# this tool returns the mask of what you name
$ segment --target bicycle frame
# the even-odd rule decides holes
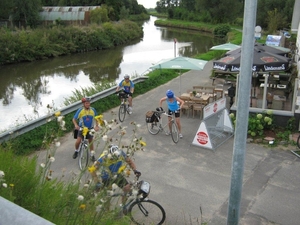
[[[128,196],[126,203],[122,205],[121,210],[124,214],[129,216],[132,221],[136,224],[161,224],[165,221],[166,215],[165,211],[162,206],[158,203],[152,200],[148,199],[148,196],[150,192],[150,183],[142,180],[138,181],[139,177],[136,175],[134,182],[131,182],[131,192],[126,195],[122,192],[123,193],[115,193],[109,196],[111,197]]]
[[[148,123],[147,126],[148,126],[148,130],[151,134],[155,135],[162,131],[164,131],[166,134],[167,132],[165,129],[167,126],[169,130],[170,129],[171,133],[171,136],[174,143],[177,143],[179,140],[178,128],[175,119],[175,113],[172,113],[172,115],[167,114],[165,111],[154,111],[156,118],[157,122]],[[161,116],[161,115],[167,116],[168,117],[168,122],[165,124],[164,125]],[[170,121],[169,119],[170,117],[171,119]],[[171,130],[170,128],[169,125],[170,127],[171,125]]]
[[[126,114],[126,112],[129,113],[127,105],[128,99],[128,94],[126,94],[126,93],[122,91],[118,93],[119,98],[121,99],[121,103],[119,109],[119,118],[120,122],[123,122],[125,118]]]
[[[82,127],[78,130],[81,131],[82,131],[83,139],[82,137],[81,142],[79,147],[79,151],[78,164],[80,169],[83,170],[86,168],[89,162],[90,154],[89,144],[89,140],[86,138],[87,136],[91,131],[86,127]]]

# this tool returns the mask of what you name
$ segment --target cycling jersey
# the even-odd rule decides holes
[[[79,109],[78,109],[73,118],[80,121],[79,122],[78,125],[81,127],[86,127],[90,129],[93,128],[94,124],[94,118],[97,114],[96,110],[92,107],[91,106],[88,110],[83,107]]]
[[[97,161],[99,162],[101,166],[103,166],[104,169],[101,172],[101,176],[103,180],[108,180],[110,177],[110,175],[119,174],[123,172],[126,167],[126,159],[127,157],[124,151],[120,151],[120,155],[118,157],[114,156],[110,159],[107,158],[106,155],[102,154]],[[106,171],[105,168],[108,168],[109,171]]]
[[[170,102],[168,98],[166,100],[168,107],[169,110],[173,112],[177,111],[179,108],[178,104],[176,100],[175,95],[173,98],[173,102]]]
[[[130,89],[133,88],[134,88],[134,84],[130,79],[127,83],[124,79],[119,83],[119,87],[123,87],[124,88],[124,92],[129,93],[130,93]]]

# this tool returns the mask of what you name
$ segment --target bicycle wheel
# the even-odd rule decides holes
[[[172,121],[171,128],[171,136],[174,143],[177,143],[179,141],[179,137],[178,128],[176,122]]]
[[[119,108],[119,118],[120,122],[123,122],[125,118],[126,112],[126,108],[125,104],[121,104]]]
[[[79,168],[82,170],[86,169],[87,165],[88,167],[89,157],[89,151],[88,147],[84,144],[81,144],[79,152],[78,163],[79,164]]]
[[[154,135],[158,134],[160,130],[159,125],[161,124],[158,122],[153,122],[151,123],[147,123],[147,128],[149,132],[150,133]]]
[[[131,205],[128,212],[130,217],[133,222],[139,225],[159,225],[163,223],[165,221],[166,215],[165,211],[161,205],[154,201],[148,199],[148,200],[137,201],[131,204]]]
[[[297,139],[297,146],[300,150],[300,133]]]

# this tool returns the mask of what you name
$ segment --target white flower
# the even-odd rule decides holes
[[[63,120],[60,122],[60,126],[63,127],[64,127],[66,122]]]
[[[41,163],[40,166],[43,168],[45,168],[45,163]]]
[[[90,152],[91,156],[94,156],[95,155],[95,151],[93,150]]]
[[[108,129],[112,129],[112,127],[110,124],[108,125],[107,126]]]
[[[106,151],[105,149],[103,152],[104,155],[107,155],[108,153],[107,149]]]
[[[116,191],[116,190],[118,187],[118,185],[114,183],[112,185],[112,190],[115,191]]]
[[[96,205],[96,212],[100,212],[102,208],[102,205],[98,205],[97,207]]]
[[[112,158],[112,156],[109,152],[109,154],[107,154],[107,158],[110,159]]]
[[[107,120],[103,120],[103,121],[106,127],[108,124]]]
[[[137,142],[138,140],[139,139],[135,138],[134,137],[133,142]]]
[[[89,186],[90,185],[86,183],[85,185],[84,183],[84,188],[88,188]]]
[[[141,127],[141,124],[139,124],[135,125],[139,128]]]
[[[60,124],[63,120],[63,116],[58,116],[57,119],[57,120]]]
[[[0,178],[2,178],[6,175],[5,174],[1,169],[0,171]]]
[[[103,203],[105,203],[107,200],[103,198],[102,198],[99,200]]]
[[[62,144],[61,143],[57,141],[56,143],[55,141],[55,146],[58,147]]]
[[[49,161],[50,159],[50,162],[54,162],[55,160],[55,158],[54,157],[50,157]]]
[[[79,195],[77,199],[80,201],[81,201],[85,198],[81,195]]]
[[[102,138],[104,142],[105,140],[105,143],[108,139],[108,136],[106,135],[105,134]]]
[[[52,120],[52,118],[48,118],[47,121],[47,122],[51,122]]]
[[[117,175],[114,175],[112,178],[114,181],[117,177]]]
[[[7,184],[5,183],[4,183],[1,185],[5,188],[7,188]]]

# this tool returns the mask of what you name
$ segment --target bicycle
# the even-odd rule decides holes
[[[166,133],[169,131],[165,131],[165,127],[168,127],[169,130],[169,123],[171,123],[171,131],[170,131],[173,142],[176,143],[179,141],[179,134],[177,125],[174,118],[175,112],[172,112],[171,116],[164,111],[153,111],[153,115],[150,121],[146,119],[148,131],[152,134],[155,135],[162,131],[163,131]],[[168,117],[168,118],[171,117],[171,120],[167,122],[164,126],[162,120],[161,115],[164,115]]]
[[[89,130],[87,127],[80,127],[79,131],[82,131],[83,138],[81,140],[80,147],[79,145],[78,159],[78,163],[80,170],[83,170],[87,168],[89,162],[89,158],[92,157],[90,153],[89,145],[89,141],[86,137],[89,133],[91,134],[95,132],[94,129]]]
[[[118,114],[120,122],[123,122],[125,118],[126,114],[126,111],[129,115],[130,113],[129,107],[128,103],[128,100],[129,94],[126,93],[122,91],[118,93],[117,94],[119,98],[120,98],[121,102],[119,109],[119,113]]]
[[[158,203],[154,201],[149,199],[148,197],[150,193],[150,183],[143,180],[139,181],[139,176],[135,176],[134,182],[131,182],[131,189],[130,193],[126,194],[122,193],[114,193],[109,196],[111,197],[126,196],[127,198],[126,203],[120,207],[124,215],[128,215],[133,223],[140,225],[160,225],[164,223],[166,215],[164,208]]]

